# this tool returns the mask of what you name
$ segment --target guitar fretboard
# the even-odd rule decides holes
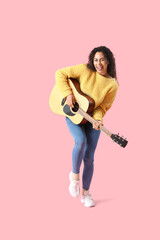
[[[82,109],[81,110],[80,106],[77,112],[80,114],[87,120],[91,123],[92,123],[92,125],[95,120],[88,114]],[[101,130],[107,134],[107,135],[111,136],[113,134],[108,130],[104,127],[105,126],[100,125],[100,130]]]

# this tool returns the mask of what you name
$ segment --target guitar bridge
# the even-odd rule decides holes
[[[66,98],[63,98],[61,104],[63,106],[66,100]]]

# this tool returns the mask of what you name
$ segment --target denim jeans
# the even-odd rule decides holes
[[[90,186],[93,174],[94,166],[94,155],[95,151],[101,131],[93,129],[92,124],[88,122],[86,124],[80,125],[74,124],[70,119],[66,117],[66,122],[69,130],[75,142],[75,144],[72,153],[72,172],[76,174],[80,172],[80,168],[83,158],[84,165],[82,178],[83,188],[86,190],[88,190]]]

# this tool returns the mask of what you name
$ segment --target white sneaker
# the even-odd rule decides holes
[[[86,207],[94,207],[95,205],[95,203],[93,199],[92,198],[91,193],[90,195],[89,191],[90,190],[86,191],[85,190],[84,195],[81,195],[81,202],[85,204],[83,205]]]
[[[80,189],[79,185],[80,181],[79,181],[72,179],[72,170],[69,175],[70,183],[69,187],[69,191],[72,197],[78,197],[80,193]]]

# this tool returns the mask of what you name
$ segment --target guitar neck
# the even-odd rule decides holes
[[[82,109],[79,107],[78,111],[76,112],[82,115],[86,120],[93,124],[93,123],[95,120],[88,114]],[[101,130],[107,134],[107,135],[111,136],[113,134],[108,130],[104,127],[105,126],[100,125],[100,130]]]

